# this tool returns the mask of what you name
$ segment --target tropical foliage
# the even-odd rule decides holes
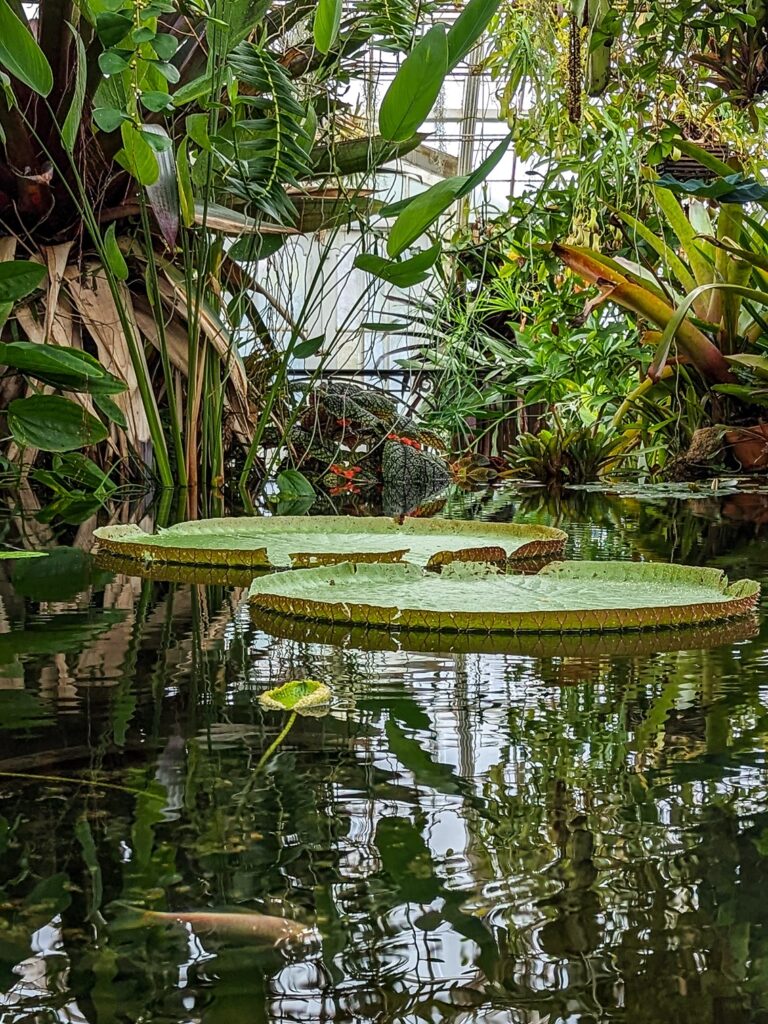
[[[284,385],[290,360],[313,354],[324,340],[307,338],[301,322],[289,322],[289,343],[280,351],[258,310],[259,264],[294,234],[359,219],[378,206],[362,184],[373,168],[412,149],[446,73],[471,47],[498,5],[474,0],[448,32],[440,23],[429,29],[402,4],[381,11],[363,3],[344,13],[339,0],[314,5],[254,3],[183,7],[169,1],[89,3],[71,10],[44,1],[35,16],[2,1],[0,63],[5,70],[0,115],[0,211],[4,232],[0,252],[0,299],[4,328],[0,360],[8,369],[2,395],[9,458],[30,466],[38,451],[66,453],[88,448],[90,475],[108,463],[112,479],[153,478],[164,484],[221,486],[233,464],[246,484],[255,465],[264,428],[291,397]],[[366,138],[354,124],[344,131],[339,96],[354,69],[354,56],[372,41],[394,51],[411,51],[382,104],[379,136]],[[430,227],[443,209],[430,202],[399,213],[390,237],[390,258],[397,258]],[[472,182],[455,180],[447,188],[454,197]],[[396,268],[422,257],[406,254]],[[333,183],[352,175],[342,191]]]

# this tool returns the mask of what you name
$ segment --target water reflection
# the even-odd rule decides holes
[[[768,1022],[765,882],[768,851],[766,631],[690,637],[684,650],[615,641],[613,647],[419,650],[407,643],[368,645],[355,636],[271,632],[248,614],[239,580],[220,585],[154,580],[105,571],[83,553],[88,529],[46,539],[61,548],[42,574],[43,559],[0,568],[0,1021],[174,1022],[514,1022]],[[569,530],[577,557],[650,557],[720,565],[732,575],[768,576],[761,495],[647,501],[586,493],[555,504],[540,495],[497,491],[453,500],[452,512],[553,523]],[[240,908],[315,925],[323,941],[294,951],[256,947],[178,927],[143,926],[135,909]],[[305,676],[332,684],[336,699],[330,716],[299,719],[262,770],[257,765],[283,728],[282,716],[262,711],[256,699],[263,690]]]

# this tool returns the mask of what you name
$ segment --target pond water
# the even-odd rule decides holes
[[[242,587],[161,582],[105,571],[85,553],[94,522],[58,534],[29,516],[2,523],[7,544],[25,536],[56,549],[50,559],[0,564],[0,1024],[35,1022],[250,1024],[254,1022],[435,1022],[511,1024],[768,1022],[768,638],[764,624],[688,636],[681,651],[659,634],[640,643],[613,636],[596,644],[518,643],[490,651],[366,650],[318,642],[329,637],[274,637],[250,620]],[[722,567],[733,577],[768,578],[768,496],[756,494],[653,499],[584,493],[563,497],[500,490],[451,498],[442,514],[556,524],[570,532],[570,557],[669,560]],[[289,918],[313,929],[308,942],[283,949],[148,922],[135,908],[179,911],[236,909]],[[331,684],[336,698],[329,716],[300,718],[276,747],[286,719],[260,708],[258,694],[287,680],[307,677]]]

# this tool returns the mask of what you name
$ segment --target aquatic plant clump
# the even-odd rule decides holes
[[[439,576],[408,563],[393,565],[357,565],[350,563],[255,580],[249,593],[250,603],[259,612],[270,612],[327,622],[386,627],[392,629],[497,632],[593,632],[674,627],[716,622],[749,614],[756,606],[760,588],[757,582],[745,579],[732,583],[717,569],[650,563],[615,562],[554,562],[534,576],[501,573],[494,565],[448,565]]]
[[[560,555],[567,537],[563,531],[543,526],[445,520],[406,519],[403,523],[387,517],[360,518],[349,516],[327,517],[284,516],[228,518],[180,523],[152,536],[134,525],[104,527],[94,531],[101,551],[148,563],[155,562],[194,565],[259,568],[302,568],[346,562],[399,562],[405,559],[431,569],[456,561],[502,562]]]

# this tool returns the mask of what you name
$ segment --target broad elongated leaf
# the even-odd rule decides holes
[[[471,174],[445,179],[411,199],[399,215],[389,234],[387,249],[390,256],[397,257],[411,244],[417,239],[456,201],[468,195],[481,184],[498,164],[508,149],[512,137],[510,133]],[[384,216],[388,212],[386,207],[382,212]]]
[[[437,565],[456,560],[506,560],[556,554],[561,550],[567,535],[553,528],[512,524],[412,519],[403,523],[383,517],[280,517],[264,518],[228,518],[178,524],[154,536],[134,526],[105,527],[95,531],[101,550],[145,561],[224,566],[283,567],[335,563],[346,560],[373,561],[397,561],[405,557],[426,564]]]
[[[729,363],[738,367],[752,371],[759,379],[768,381],[768,357],[763,355],[751,354],[739,354],[726,357]]]
[[[438,259],[441,249],[441,244],[437,243],[428,249],[418,253],[409,259],[401,261],[393,261],[368,253],[361,254],[354,261],[355,266],[397,287],[406,288],[426,280],[429,276],[428,272]]]
[[[81,37],[72,24],[67,23],[74,38],[76,55],[75,74],[75,83],[70,107],[61,130],[62,142],[69,153],[73,152],[82,117],[82,113],[86,87],[87,63],[85,48]]]
[[[28,29],[15,14],[6,0],[0,0],[0,63],[13,75],[35,92],[43,96],[48,96],[53,86],[53,76],[49,63],[37,42]]]
[[[649,320],[663,329],[667,328],[675,315],[675,309],[667,302],[642,284],[636,284],[630,281],[600,254],[582,247],[553,243],[552,251],[585,280],[600,287],[605,298]],[[726,384],[734,378],[721,352],[700,329],[684,317],[689,307],[685,307],[682,318],[675,329],[678,342],[685,353],[706,378]],[[700,288],[691,293],[694,302],[701,292]]]
[[[86,411],[80,404],[60,396],[35,395],[31,397],[12,401],[8,408],[8,425],[16,441],[21,445],[51,452],[66,452],[99,443],[108,437],[108,430],[100,421]]]
[[[210,230],[230,235],[258,234],[271,235],[294,235],[299,233],[295,228],[263,222],[248,216],[237,210],[233,210],[215,203],[210,203],[206,205],[199,201],[194,204],[194,211],[195,223],[203,225]]]
[[[147,186],[147,195],[162,235],[169,249],[174,248],[179,226],[180,213],[176,161],[170,138],[164,127],[157,125],[146,125],[144,131],[155,135],[160,139],[167,141],[168,145],[159,152],[155,153],[158,170],[157,179]]]
[[[391,257],[396,258],[431,227],[446,210],[463,195],[463,191],[468,180],[468,176],[459,176],[441,181],[415,196],[399,216],[390,230],[387,242],[387,251]]]
[[[631,230],[633,234],[642,239],[665,261],[685,290],[689,291],[696,287],[696,279],[673,249],[661,238],[656,235],[640,220],[618,209],[613,209],[613,213],[623,221]]]
[[[157,181],[159,173],[158,160],[154,150],[144,138],[141,132],[129,121],[123,121],[120,126],[123,148],[117,156],[118,161],[132,174],[141,185],[148,186]]]
[[[427,134],[417,133],[402,142],[395,143],[378,136],[370,138],[341,140],[332,146],[316,146],[311,152],[311,173],[313,177],[325,174],[340,174],[367,173],[393,160],[399,159],[415,149],[427,138]]]
[[[48,553],[44,551],[9,550],[8,550],[0,550],[0,559],[5,560],[20,560],[24,559],[46,557]]]
[[[450,28],[447,35],[448,53],[448,65],[450,71],[464,58],[480,39],[500,5],[500,0],[469,0],[462,12]]]
[[[0,343],[0,364],[10,367],[48,385],[65,390],[95,394],[118,394],[126,390],[125,383],[105,370],[95,358],[82,350],[51,345],[26,342]]]
[[[442,24],[436,24],[420,40],[403,62],[382,101],[379,114],[379,130],[385,139],[396,142],[405,140],[412,136],[429,115],[438,96],[448,69],[448,46],[445,28]]]
[[[758,582],[742,579],[730,585],[720,570],[658,563],[609,562],[558,562],[545,566],[536,576],[501,574],[489,566],[460,564],[448,565],[438,576],[407,562],[393,565],[359,565],[349,562],[333,567],[323,567],[260,578],[253,582],[248,598],[257,613],[268,612],[333,622],[404,629],[528,632],[582,632],[656,628],[707,623],[748,615],[754,610],[761,590]]]
[[[0,263],[0,303],[13,303],[26,296],[40,286],[47,273],[46,268],[41,264],[30,261],[9,260]]]
[[[743,204],[762,201],[768,198],[768,188],[755,180],[747,178],[740,172],[724,177],[706,181],[697,179],[679,180],[670,175],[664,175],[658,178],[655,185],[681,195],[689,197],[713,199],[721,203]]]
[[[337,38],[342,16],[342,0],[318,0],[313,25],[313,33],[316,48],[322,53],[327,54]]]
[[[685,319],[691,307],[699,297],[709,292],[715,291],[738,296],[763,305],[768,304],[768,294],[742,285],[727,283],[715,283],[701,286],[686,296],[666,325],[656,351],[653,362],[648,372],[649,377],[656,377],[666,362],[672,342],[685,323]]]
[[[117,243],[115,232],[116,231],[114,222],[109,225],[104,237],[104,250],[106,262],[112,272],[117,279],[123,281],[128,279],[128,268],[124,257]]]

